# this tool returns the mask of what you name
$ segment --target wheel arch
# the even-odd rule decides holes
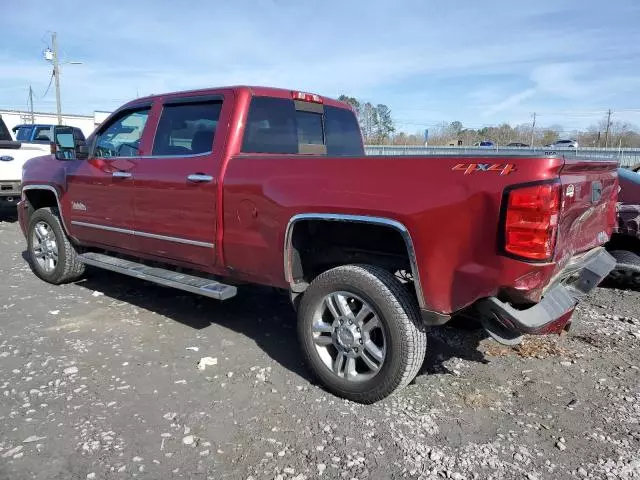
[[[69,237],[70,231],[63,217],[59,194],[56,188],[52,185],[40,184],[33,184],[31,185],[26,185],[22,187],[23,196],[28,202],[34,211],[40,208],[49,207],[53,207],[57,208],[64,231]]]
[[[385,217],[328,213],[303,213],[292,216],[287,225],[284,237],[284,270],[285,278],[290,287],[292,294],[296,295],[303,292],[308,285],[304,283],[296,282],[296,276],[294,272],[300,272],[302,268],[300,254],[293,244],[294,235],[297,226],[305,222],[317,221],[367,225],[389,229],[400,235],[408,258],[416,295],[420,309],[427,309],[421,286],[419,269],[412,237],[407,227],[397,220]]]

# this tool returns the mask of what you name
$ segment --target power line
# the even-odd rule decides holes
[[[42,96],[41,99],[45,99],[44,98],[47,94],[51,86],[55,73],[52,73],[51,77],[50,78],[49,83],[46,90]]]

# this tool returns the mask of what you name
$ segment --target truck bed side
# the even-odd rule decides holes
[[[519,183],[557,179],[564,164],[560,156],[465,157],[374,157],[340,158],[275,155],[241,155],[230,159],[224,179],[224,252],[226,264],[238,272],[244,272],[251,280],[287,287],[283,271],[283,244],[287,224],[294,215],[305,213],[364,215],[396,220],[408,229],[413,241],[426,308],[443,313],[454,312],[483,297],[498,295],[503,287],[526,289],[537,300],[546,284],[569,258],[563,255],[558,262],[533,264],[496,254],[501,205],[505,188]],[[495,166],[483,169],[467,169],[471,164]]]

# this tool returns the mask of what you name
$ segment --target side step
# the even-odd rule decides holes
[[[165,269],[147,266],[139,263],[99,253],[90,252],[79,255],[79,259],[85,264],[101,268],[163,285],[220,300],[225,300],[234,297],[237,292],[237,287],[223,284],[210,279],[187,274],[180,273]]]

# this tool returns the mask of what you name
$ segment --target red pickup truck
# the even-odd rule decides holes
[[[58,127],[55,153],[30,160],[24,168],[22,200],[19,205],[20,225],[28,241],[28,254],[34,274],[54,285],[79,279],[88,264],[222,300],[235,296],[237,284],[249,282],[287,289],[298,314],[299,341],[308,366],[331,392],[358,402],[375,402],[411,381],[422,365],[427,345],[426,327],[445,323],[453,314],[471,309],[494,338],[509,344],[524,334],[559,333],[567,326],[576,303],[610,272],[615,262],[601,246],[608,241],[616,220],[615,202],[618,188],[615,162],[581,160],[571,153],[535,152],[446,156],[365,156],[360,131],[353,111],[344,103],[310,93],[259,87],[231,87],[160,95],[134,100],[113,113],[84,144],[74,144],[72,133]]]

